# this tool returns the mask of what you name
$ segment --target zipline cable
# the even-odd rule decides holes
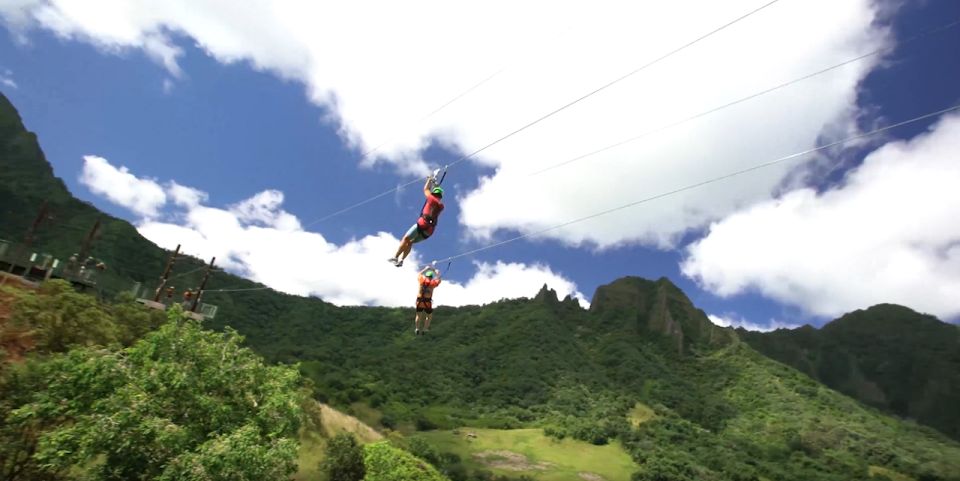
[[[857,140],[869,137],[910,124],[951,112],[960,110],[960,103],[953,106],[919,116],[866,132],[854,135],[813,148],[792,154],[716,177],[641,199],[622,205],[568,221],[533,232],[519,235],[508,239],[470,250],[445,258],[433,261],[433,264],[447,262],[449,267],[450,263],[454,260],[488,250],[526,238],[546,233],[564,227],[639,205],[711,184],[770,166],[842,145]],[[205,290],[204,293],[221,292],[235,292],[252,291],[272,289],[269,287]]]
[[[539,235],[567,226],[666,197],[714,183],[757,170],[824,150],[891,130],[899,127],[954,111],[960,110],[960,103],[953,106],[859,134],[854,135],[820,146],[789,155],[720,176],[684,186],[676,189],[658,194],[586,216],[568,221],[536,231],[520,235],[475,249],[470,250],[445,258],[435,261],[440,262],[450,261],[491,249],[526,238]]]
[[[436,108],[432,111],[426,114],[416,121],[417,124],[421,123],[467,95],[477,89],[503,72],[506,68],[502,68],[485,78]],[[383,141],[374,147],[361,153],[360,162],[364,161],[397,136],[395,136]]]
[[[505,140],[604,90],[660,62],[755,14],[780,1],[781,0],[772,0],[686,43],[603,85],[551,111],[468,154],[462,156],[445,166],[446,169],[469,159]],[[314,225],[399,191],[422,180],[415,179],[351,205],[325,216],[305,224],[303,228]]]
[[[583,159],[627,144],[719,111],[762,96],[859,61],[867,58],[893,51],[900,47],[929,36],[960,25],[960,18],[952,22],[925,31],[898,42],[897,45],[886,46],[808,74],[707,110],[666,125],[661,126],[615,143],[544,168],[527,174],[532,177],[570,164]]]
[[[252,291],[272,289],[271,287],[264,286],[266,287],[248,288],[222,289],[218,289],[204,290],[203,293],[224,292],[233,292]]]
[[[440,105],[433,110],[426,114],[416,121],[417,124],[421,123],[474,91],[505,71],[515,62],[519,55],[513,55],[514,59],[498,70],[494,72],[444,103]],[[389,142],[398,136],[393,136],[361,154],[360,162],[366,159]]]
[[[175,275],[168,277],[167,281],[169,282],[171,280],[191,274],[195,272],[197,272],[206,268],[206,265],[204,265],[199,267],[186,272],[185,272]]]

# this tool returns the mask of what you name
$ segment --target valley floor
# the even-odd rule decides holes
[[[460,456],[465,466],[472,470],[484,470],[513,477],[528,475],[544,481],[628,481],[637,466],[618,443],[599,446],[571,439],[557,440],[544,436],[542,429],[515,429],[507,430],[465,428],[456,430],[423,432],[413,435],[426,441],[439,451],[452,452]]]

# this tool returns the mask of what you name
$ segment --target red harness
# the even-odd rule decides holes
[[[420,233],[424,238],[429,237],[433,232],[438,220],[438,218],[444,207],[441,200],[434,196],[427,198],[417,222]]]

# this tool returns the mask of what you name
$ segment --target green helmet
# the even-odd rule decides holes
[[[430,278],[432,278],[434,275],[434,271],[430,270],[429,270],[424,273],[425,277]]]
[[[435,195],[442,196],[444,191],[443,190],[441,187],[437,186],[432,189],[432,193]]]

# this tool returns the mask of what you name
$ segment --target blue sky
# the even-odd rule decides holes
[[[279,39],[277,49],[262,52],[256,41],[270,24],[233,43],[204,35],[222,26],[213,21],[197,26],[170,14],[155,26],[140,17],[115,20],[141,33],[125,37],[56,2],[37,1],[25,7],[0,7],[7,33],[0,41],[1,90],[15,103],[29,128],[37,133],[48,159],[76,196],[135,224],[160,245],[181,241],[197,255],[215,255],[227,247],[209,237],[222,213],[232,212],[254,240],[233,256],[231,269],[289,292],[313,294],[342,303],[401,304],[412,282],[386,263],[395,241],[414,220],[423,198],[417,185],[304,229],[323,238],[292,233],[283,219],[297,218],[300,226],[414,178],[424,164],[443,165],[599,85],[756,4],[749,1],[708,13],[699,29],[660,35],[664,42],[632,55],[560,52],[559,58],[580,59],[597,74],[572,79],[561,66],[538,59],[554,55],[539,43],[521,44],[522,54],[506,55],[512,45],[455,44],[424,51],[437,38],[418,40],[419,54],[398,64],[358,52],[350,62],[304,53],[350,48],[318,38]],[[725,79],[706,64],[713,41],[725,55],[752,38],[737,39],[739,24],[703,43],[705,52],[669,59],[661,70],[642,73],[565,113],[449,170],[447,207],[435,237],[417,247],[420,261],[441,258],[739,168],[812,147],[821,142],[950,106],[960,101],[960,27],[910,43],[850,74],[813,81],[807,86],[691,122],[618,157],[583,161],[551,177],[533,176],[512,185],[508,174],[534,160],[545,166],[658,124],[611,109],[627,103],[642,111],[664,92],[663,112],[699,112],[712,105],[803,74],[960,18],[957,1],[910,2],[896,10],[864,1],[860,11],[837,12],[835,21],[849,30],[839,35],[829,19],[817,21],[829,33],[801,41],[771,38],[781,62]],[[950,249],[960,241],[953,231],[889,240],[907,245],[929,243],[942,261],[932,274],[863,262],[818,269],[794,278],[789,264],[772,270],[759,266],[744,273],[725,263],[738,249],[757,237],[745,226],[776,208],[777,196],[808,187],[823,194],[835,189],[837,202],[870,188],[849,175],[882,143],[914,138],[937,124],[933,119],[900,129],[875,142],[816,160],[811,165],[843,165],[823,177],[803,163],[707,191],[704,197],[646,204],[616,215],[615,219],[535,240],[518,241],[454,262],[447,278],[460,286],[448,296],[460,304],[533,293],[541,282],[568,282],[558,288],[591,296],[597,286],[622,276],[669,277],[707,313],[760,327],[823,322],[834,314],[887,299],[956,320],[960,313],[943,301],[960,283],[960,264]],[[90,184],[132,178],[168,189],[170,181],[207,193],[200,205],[168,200],[148,215],[131,208],[137,193],[111,198]],[[317,258],[314,277],[291,280],[277,251],[292,251],[295,259]],[[334,274],[348,267],[372,281],[371,292],[343,292]],[[504,72],[424,123],[420,116],[500,68]],[[706,155],[719,148],[715,166],[675,153],[681,145]],[[916,209],[959,214],[954,196]],[[877,279],[877,287],[847,292],[844,287],[892,271],[897,280]],[[807,198],[808,208],[828,211],[810,226],[839,211],[827,199]],[[105,159],[100,176],[84,175],[86,155]],[[551,29],[590,36],[590,29],[572,19]],[[792,250],[786,241],[779,256],[831,257],[829,252]],[[364,151],[388,139],[375,165],[362,165]],[[777,22],[777,12],[763,12],[744,31]],[[921,150],[933,157],[958,154],[943,142]],[[941,278],[945,294],[928,298],[922,287]],[[282,193],[282,204],[274,200],[243,203],[264,191]],[[362,31],[383,45],[396,40],[389,31]],[[534,84],[550,91],[538,97],[526,82],[532,78],[564,80]],[[702,248],[685,275],[680,266],[700,240]],[[741,59],[726,59],[730,67],[755,65],[746,48]],[[766,122],[772,130],[755,139],[744,131]],[[169,58],[150,39],[180,51]],[[809,13],[814,20],[832,9],[827,3]],[[61,9],[54,23],[36,12]],[[461,64],[470,65],[449,79],[442,77]],[[476,61],[487,46],[500,52]],[[674,108],[678,98],[689,98],[689,108]],[[870,239],[872,226],[866,224],[857,234]],[[710,224],[730,226],[712,235]],[[325,248],[336,251],[323,258],[314,255]],[[708,97],[716,75],[717,97]],[[457,17],[477,12],[439,12]],[[737,141],[758,146],[738,150]],[[944,216],[927,220],[938,227]],[[284,36],[279,26],[270,39]],[[645,128],[623,128],[631,121]]]

